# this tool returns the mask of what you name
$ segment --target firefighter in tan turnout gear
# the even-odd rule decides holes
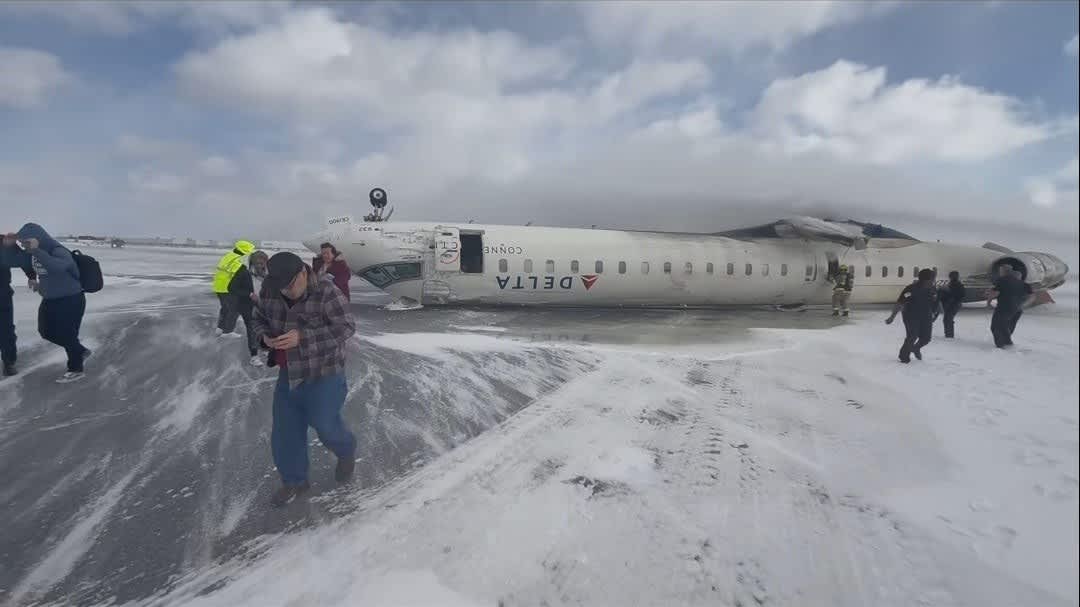
[[[832,299],[833,316],[837,316],[842,315],[846,317],[849,315],[848,300],[849,301],[853,287],[854,278],[847,265],[840,265],[837,273],[833,276],[832,281],[834,283]]]

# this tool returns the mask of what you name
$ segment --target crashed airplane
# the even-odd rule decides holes
[[[305,240],[304,245],[316,252],[324,241],[336,246],[356,275],[408,305],[473,305],[651,307],[774,306],[788,308],[829,304],[833,287],[827,278],[844,263],[856,277],[851,304],[881,304],[894,302],[903,287],[913,281],[920,268],[935,268],[941,282],[955,269],[967,286],[968,301],[981,300],[1000,264],[1009,263],[1035,291],[1037,304],[1051,301],[1049,291],[1065,283],[1068,265],[1050,253],[1016,252],[990,242],[980,247],[925,242],[882,225],[796,216],[760,226],[713,233],[692,233],[449,223],[388,223],[382,215],[387,199],[385,191],[375,187],[370,196],[375,211],[356,222],[349,216],[329,218],[326,230]]]

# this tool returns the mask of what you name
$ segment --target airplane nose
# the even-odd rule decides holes
[[[1045,280],[1048,285],[1053,285],[1051,288],[1058,286],[1064,283],[1068,275],[1069,269],[1068,265],[1060,258],[1054,255],[1047,253],[1043,253],[1043,262],[1046,269],[1046,276]]]

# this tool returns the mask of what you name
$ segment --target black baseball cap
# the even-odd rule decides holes
[[[279,252],[268,259],[267,266],[267,276],[264,281],[267,287],[276,291],[286,288],[306,265],[300,257],[293,253],[287,252]]]

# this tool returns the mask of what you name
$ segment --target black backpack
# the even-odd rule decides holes
[[[79,271],[80,281],[84,292],[89,293],[94,293],[100,291],[103,287],[103,278],[99,264],[96,259],[88,255],[82,254],[80,250],[74,250],[71,253],[74,260]]]

